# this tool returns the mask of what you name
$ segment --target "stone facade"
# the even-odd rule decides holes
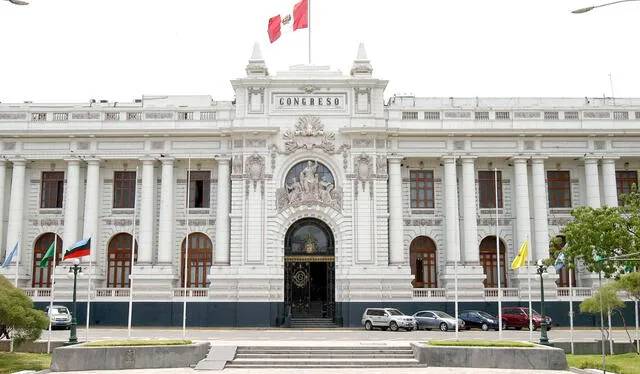
[[[392,96],[385,104],[384,93],[388,81],[376,78],[362,45],[349,75],[323,66],[300,65],[271,76],[258,48],[254,48],[245,77],[230,81],[236,93],[235,101],[216,101],[204,96],[149,96],[132,103],[93,102],[85,104],[0,104],[0,248],[11,248],[17,240],[21,245],[18,283],[37,301],[48,300],[46,287],[32,287],[36,270],[33,246],[44,233],[57,233],[66,246],[82,238],[92,236],[92,256],[83,259],[84,272],[90,275],[80,280],[80,298],[117,301],[127,300],[128,292],[108,290],[109,244],[116,234],[135,232],[137,256],[132,275],[136,302],[182,301],[207,302],[283,304],[285,298],[287,233],[299,220],[313,218],[327,226],[334,240],[334,302],[348,310],[348,303],[381,302],[451,301],[457,287],[459,298],[472,301],[495,300],[497,295],[484,288],[485,275],[478,248],[483,239],[497,234],[505,246],[506,300],[528,299],[528,275],[534,268],[508,269],[522,241],[529,240],[533,260],[547,257],[548,242],[570,218],[570,208],[582,205],[617,205],[616,170],[634,171],[640,168],[640,99],[478,98],[420,98],[409,95]],[[211,264],[206,273],[207,285],[198,292],[184,289],[182,247],[188,234],[201,233],[212,242]],[[435,288],[415,290],[410,245],[417,237],[428,237],[435,245]],[[503,205],[497,210],[480,205],[478,171],[500,170]],[[547,171],[569,171],[571,207],[549,209]],[[114,175],[118,171],[135,171],[136,208],[114,209]],[[63,206],[42,208],[42,171],[64,171]],[[412,207],[411,171],[433,172],[433,207]],[[205,206],[189,208],[188,170],[210,172]],[[64,264],[57,267],[56,296],[68,300],[71,288]],[[591,288],[594,276],[578,270],[577,287]],[[559,299],[553,275],[544,283],[550,300]],[[14,266],[1,272],[10,279],[16,278]]]

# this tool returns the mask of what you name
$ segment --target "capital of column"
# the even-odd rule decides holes
[[[137,159],[140,161],[144,164],[151,164],[155,163],[156,159],[156,158],[148,156],[147,156]]]
[[[618,156],[612,156],[608,157],[603,157],[601,160],[602,163],[605,164],[615,164],[615,161],[620,159],[620,157]]]
[[[215,156],[214,158],[218,163],[223,164],[229,164],[231,160],[231,156],[223,155],[225,156]]]
[[[549,159],[548,158],[547,156],[532,156],[531,159],[532,164],[543,164],[545,160]]]
[[[163,165],[173,165],[175,158],[173,157],[161,157],[160,160]]]
[[[532,157],[528,156],[518,155],[519,156],[515,156],[511,157],[511,160],[516,164],[520,164],[525,163]]]
[[[8,160],[15,166],[22,166],[26,165],[26,161],[28,160],[21,158],[14,158]]]
[[[478,157],[476,156],[460,156],[460,160],[461,159],[463,164],[465,164],[474,163],[475,161]]]
[[[595,164],[602,158],[598,157],[592,156],[586,156],[588,157],[583,157],[582,159],[585,164]]]
[[[78,158],[64,158],[66,159],[62,159],[70,165],[79,165],[81,160]]]
[[[93,165],[94,166],[99,165],[102,160],[103,159],[97,158],[88,158],[83,160],[89,165]]]
[[[457,156],[449,155],[444,155],[446,156],[442,156],[441,159],[446,164],[450,164],[455,163],[456,159],[460,157]]]
[[[404,158],[404,156],[395,154],[393,154],[387,156],[387,160],[388,160],[390,164],[399,164]]]

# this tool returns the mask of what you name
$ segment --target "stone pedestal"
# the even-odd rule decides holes
[[[175,274],[171,265],[150,265],[140,264],[134,266],[131,277],[133,284],[134,300],[171,300],[173,297],[172,292],[173,288],[181,288],[183,285],[178,285],[179,281],[179,276]]]
[[[445,273],[441,278],[443,283],[441,287],[446,289],[447,300],[452,300],[455,296],[456,280],[457,278],[457,292],[459,300],[466,299],[480,299],[484,298],[484,286],[483,282],[486,278],[482,266],[478,264],[457,265],[447,264],[445,267]]]
[[[540,281],[540,277],[537,273],[537,266],[524,266],[515,270],[516,285],[519,291],[519,295],[522,301],[527,301],[529,298],[529,278],[530,276],[531,294],[531,299],[534,301],[540,301],[541,292]],[[556,281],[558,277],[553,267],[549,267],[543,277],[544,290],[545,300],[557,300],[557,290]]]

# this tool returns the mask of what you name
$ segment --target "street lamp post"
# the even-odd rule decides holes
[[[70,335],[68,343],[69,345],[73,344],[77,344],[77,324],[76,311],[77,313],[76,304],[76,293],[77,279],[78,273],[82,271],[82,269],[79,265],[80,262],[78,258],[73,259],[73,265],[69,269],[69,273],[73,273],[73,287],[72,310],[72,318],[70,330]]]
[[[537,265],[537,273],[540,277],[541,303],[540,307],[541,317],[541,332],[539,344],[544,345],[550,345],[549,340],[547,334],[547,321],[545,316],[544,307],[544,290],[543,273],[546,273],[547,267],[542,260],[538,260]]]
[[[620,1],[616,1],[598,5],[577,9],[572,11],[572,13],[577,14],[585,13],[590,11],[594,9],[619,3],[636,1],[640,1],[640,0],[618,0]]]

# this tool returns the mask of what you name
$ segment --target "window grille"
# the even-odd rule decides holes
[[[402,119],[405,120],[417,120],[418,118],[418,112],[402,112]]]
[[[509,120],[510,118],[510,113],[508,112],[495,112],[496,120]]]
[[[544,112],[544,119],[547,120],[558,120],[559,118],[559,113],[557,112]]]
[[[572,112],[564,112],[564,119],[567,120],[577,120],[579,119],[579,115],[578,112],[574,111],[570,111]]]
[[[625,111],[626,112],[614,112],[614,120],[629,120],[629,113]]]
[[[489,120],[489,112],[475,112],[474,115],[474,119],[479,120]]]
[[[440,120],[440,112],[424,112],[424,119],[427,120]]]

